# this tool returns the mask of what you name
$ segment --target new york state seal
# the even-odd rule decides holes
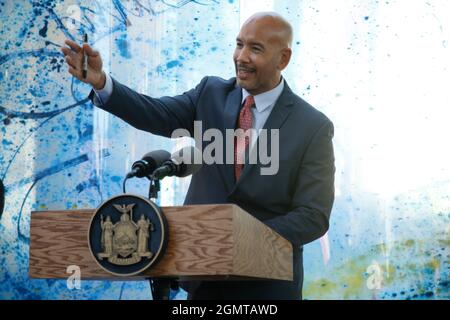
[[[128,194],[124,194],[112,198],[101,204],[94,214],[91,220],[88,233],[88,241],[91,253],[95,260],[101,268],[110,273],[119,276],[132,276],[142,273],[158,262],[166,249],[168,237],[168,229],[166,220],[160,208],[151,201],[139,196]]]

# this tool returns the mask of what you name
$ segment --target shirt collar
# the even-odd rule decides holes
[[[279,84],[274,88],[270,90],[254,96],[255,104],[255,106],[258,112],[262,112],[270,106],[273,106],[278,98],[281,94],[284,88],[284,78],[282,78]],[[247,90],[243,89],[242,90],[242,104],[248,96],[251,95]]]

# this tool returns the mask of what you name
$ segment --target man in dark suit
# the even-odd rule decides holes
[[[189,299],[301,299],[303,276],[302,252],[303,245],[321,237],[328,229],[330,215],[334,198],[334,185],[333,124],[328,118],[292,92],[280,72],[288,65],[291,55],[292,29],[289,23],[276,13],[258,13],[249,18],[243,25],[237,38],[234,59],[237,77],[227,80],[215,77],[204,77],[196,88],[175,97],[152,98],[134,91],[121,84],[102,71],[100,54],[85,44],[83,48],[89,56],[88,78],[83,79],[81,75],[81,47],[70,41],[65,42],[71,48],[63,48],[70,73],[79,79],[92,85],[94,89],[90,95],[95,105],[119,117],[136,128],[169,138],[174,130],[184,128],[194,135],[194,121],[202,121],[203,131],[214,127],[224,134],[226,129],[279,129],[279,141],[268,141],[267,147],[276,151],[272,144],[279,142],[279,166],[276,174],[266,175],[261,174],[262,164],[216,164],[205,165],[193,176],[184,204],[235,203],[290,241],[294,249],[294,281],[207,282],[188,283]],[[252,136],[244,145],[234,147],[234,160],[243,155],[241,150],[249,150],[259,140]]]

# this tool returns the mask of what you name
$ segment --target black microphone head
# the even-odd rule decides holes
[[[195,173],[200,170],[202,164],[202,154],[200,150],[193,146],[187,146],[176,152],[172,154],[171,159],[177,166],[180,169],[174,174],[178,177],[185,177]]]
[[[157,167],[161,166],[165,161],[166,161],[170,159],[171,155],[168,151],[164,150],[155,150],[157,151],[152,151],[145,154],[142,158],[142,160],[147,161],[153,172]]]
[[[132,169],[136,172],[135,176],[140,177],[144,177],[152,174],[154,170],[162,165],[166,161],[170,159],[171,155],[168,151],[164,150],[157,150],[146,153],[141,160],[137,161],[133,164]]]

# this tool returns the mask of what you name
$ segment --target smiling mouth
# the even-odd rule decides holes
[[[237,67],[237,75],[240,79],[244,79],[246,78],[255,72],[256,70],[252,68],[241,67]]]

